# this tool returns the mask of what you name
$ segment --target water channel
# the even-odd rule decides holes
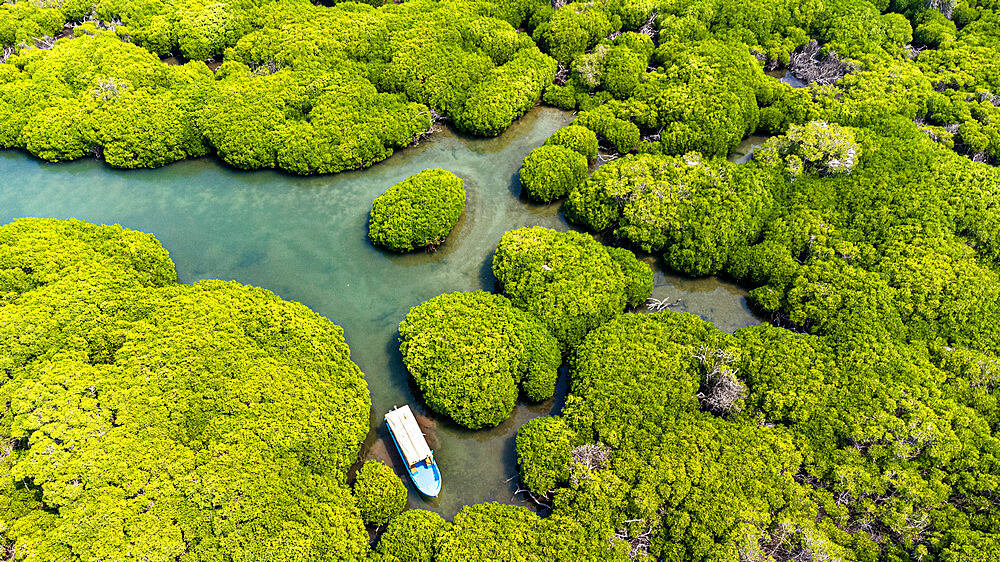
[[[559,214],[559,204],[540,206],[521,202],[517,172],[525,155],[571,119],[571,114],[550,108],[535,108],[497,139],[472,139],[446,130],[370,169],[332,176],[298,177],[269,171],[249,172],[233,170],[212,159],[189,160],[156,170],[119,171],[92,160],[49,165],[20,152],[0,150],[0,225],[22,216],[77,218],[97,223],[114,223],[154,234],[169,251],[183,283],[214,277],[264,287],[289,300],[299,301],[343,327],[354,360],[366,374],[373,402],[372,429],[362,451],[362,458],[377,458],[393,465],[410,488],[410,506],[432,509],[451,519],[463,505],[487,501],[518,503],[513,443],[516,428],[531,418],[557,412],[566,388],[562,379],[556,399],[540,404],[519,406],[510,420],[491,430],[469,432],[429,412],[412,386],[397,349],[397,326],[410,307],[444,292],[495,288],[490,266],[493,250],[503,232],[523,226],[540,225],[563,230],[571,228]],[[441,166],[463,177],[469,195],[464,217],[437,253],[400,256],[383,253],[370,246],[366,234],[367,216],[372,200],[389,186],[422,169]],[[424,417],[443,473],[444,489],[440,498],[428,503],[412,489],[385,430],[382,415],[391,407],[408,403]],[[654,297],[679,302],[671,309],[696,313],[727,331],[758,322],[746,306],[744,290],[715,279],[687,279],[663,273],[662,263],[646,258],[657,270]]]

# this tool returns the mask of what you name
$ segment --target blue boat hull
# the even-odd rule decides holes
[[[408,472],[410,477],[418,491],[427,496],[432,497],[437,497],[441,490],[442,482],[440,472],[432,454],[430,464],[423,460],[408,468]],[[405,465],[406,461],[393,432],[390,428],[389,433],[398,452]]]

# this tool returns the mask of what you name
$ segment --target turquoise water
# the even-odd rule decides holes
[[[150,171],[116,171],[93,160],[48,165],[19,152],[0,150],[0,224],[23,216],[77,218],[98,223],[115,223],[154,234],[170,252],[183,283],[215,277],[265,287],[286,299],[299,301],[343,327],[355,361],[366,374],[373,401],[372,431],[361,455],[391,462],[410,487],[410,506],[432,509],[450,518],[465,504],[487,501],[518,503],[513,445],[515,430],[528,419],[556,411],[564,390],[552,402],[519,406],[512,418],[493,430],[470,432],[432,415],[425,422],[443,474],[444,489],[440,498],[428,504],[416,493],[408,481],[383,427],[382,416],[391,407],[408,403],[419,413],[429,414],[411,385],[397,349],[397,326],[411,306],[444,292],[495,288],[490,266],[493,249],[504,231],[532,224],[568,230],[557,205],[535,206],[520,201],[517,171],[524,156],[572,118],[568,112],[537,107],[497,139],[471,139],[446,130],[368,170],[337,175],[303,178],[272,172],[244,172],[227,168],[210,159],[187,161]],[[422,169],[441,166],[463,177],[468,194],[467,211],[445,244],[436,253],[399,256],[379,252],[367,242],[366,227],[371,201],[389,186]],[[681,299],[672,310],[695,312],[729,331],[758,322],[747,310],[744,291],[715,279],[689,280],[657,272],[655,298]]]

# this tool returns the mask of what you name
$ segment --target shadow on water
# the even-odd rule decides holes
[[[0,182],[0,224],[21,216],[74,218],[152,232],[169,251],[184,283],[208,278],[231,279],[269,289],[286,299],[300,302],[342,326],[353,359],[366,375],[373,405],[370,430],[362,455],[388,462],[409,484],[411,506],[431,509],[451,518],[463,505],[488,501],[525,504],[513,495],[517,488],[514,440],[517,428],[530,419],[558,411],[566,397],[565,369],[555,399],[539,404],[519,404],[510,419],[497,428],[472,432],[428,412],[401,361],[397,345],[398,325],[411,307],[446,291],[493,290],[492,254],[503,232],[520,227],[538,225],[565,231],[571,229],[560,213],[561,204],[537,205],[521,203],[518,170],[525,155],[572,119],[569,113],[539,106],[528,113],[499,138],[480,139],[445,130],[369,169],[330,176],[301,177],[272,171],[247,172],[226,167],[209,158],[180,162],[157,170],[121,171],[92,160],[46,165],[19,151],[0,151],[0,176],[15,180]],[[445,167],[463,178],[469,195],[464,215],[447,241],[434,253],[406,255],[385,254],[372,246],[367,237],[367,218],[373,199],[392,185],[421,169]],[[431,502],[415,493],[386,432],[382,415],[392,407],[409,403],[437,442],[444,483],[443,496]],[[695,312],[729,331],[758,321],[747,311],[741,290],[718,280],[687,280],[666,274],[658,267],[655,295],[681,299],[681,310]]]
[[[528,203],[529,200],[523,188],[520,177],[520,169],[512,175],[509,183],[509,187],[511,195],[523,203]]]
[[[485,291],[495,291],[499,289],[499,284],[492,270],[493,261],[495,254],[495,250],[492,250],[483,261],[480,270],[479,277],[481,285]]]

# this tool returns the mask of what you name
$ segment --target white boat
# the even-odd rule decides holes
[[[435,497],[440,493],[442,481],[440,473],[433,456],[433,452],[429,447],[419,426],[408,404],[387,413],[385,419],[398,452],[407,465],[409,474],[417,489],[422,493],[428,496]]]

